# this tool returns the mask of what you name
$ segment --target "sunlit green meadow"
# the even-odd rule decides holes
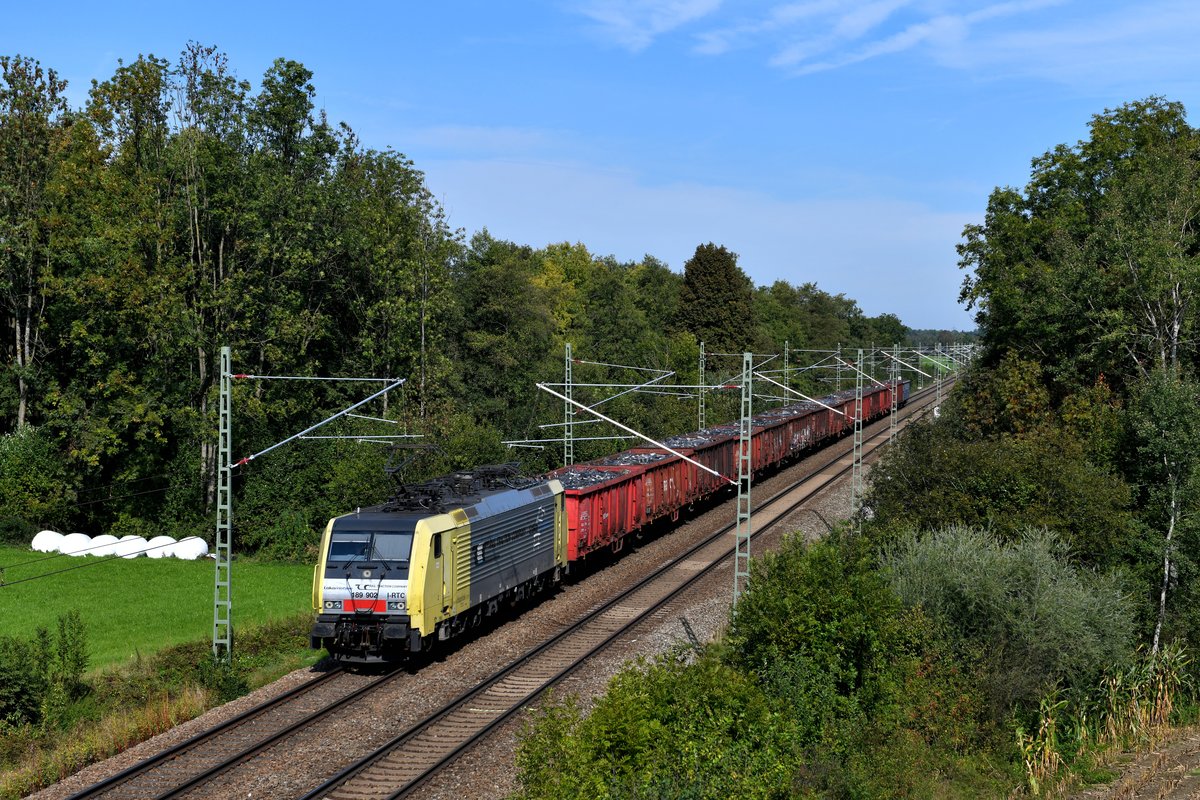
[[[53,629],[59,615],[75,608],[87,626],[92,669],[118,664],[170,645],[211,638],[213,621],[214,567],[213,560],[135,559],[57,556],[20,548],[0,547],[0,567],[3,571],[0,589],[0,634],[29,638],[39,625]],[[235,560],[232,566],[232,617],[235,635],[240,626],[251,626],[310,610],[312,566]]]

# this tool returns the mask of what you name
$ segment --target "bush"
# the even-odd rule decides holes
[[[42,715],[42,702],[46,694],[47,682],[43,662],[38,662],[39,654],[34,642],[29,642],[13,637],[0,637],[0,721],[7,725],[14,726],[39,722]]]
[[[28,426],[14,433],[0,435],[0,518],[15,517],[35,526],[49,527],[65,523],[75,494],[69,488],[63,461],[48,436],[42,429]]]
[[[1032,529],[1015,542],[1005,543],[979,529],[958,526],[908,538],[886,556],[892,588],[908,606],[919,607],[965,649],[985,653],[987,690],[993,716],[998,719],[1012,710],[1033,710],[1041,697],[1056,684],[1083,692],[1095,685],[1106,669],[1127,664],[1133,652],[1134,616],[1132,604],[1117,579],[1074,567],[1064,544],[1051,533]]]
[[[218,662],[211,658],[205,658],[198,663],[196,672],[199,684],[213,693],[221,704],[238,698],[249,692],[249,685],[243,674],[234,666],[225,662]]]
[[[0,637],[0,721],[12,726],[42,722],[54,727],[66,719],[68,706],[86,693],[87,687],[82,677],[88,661],[86,628],[75,610],[58,617],[56,633],[52,634],[44,628],[38,628],[31,641],[26,641],[13,637]]]
[[[86,687],[83,681],[83,676],[89,661],[87,629],[83,623],[77,610],[71,610],[57,618],[57,634],[54,638],[49,673],[51,683],[62,687],[67,697],[73,700],[82,695]]]
[[[865,532],[882,546],[915,530],[930,530],[958,524],[985,528],[1001,538],[1015,539],[1028,527],[1045,527],[1063,536],[1078,557],[1091,565],[1106,567],[1122,562],[1135,531],[1130,490],[1124,480],[1089,462],[1082,443],[1064,430],[1044,430],[1035,436],[1004,436],[989,440],[962,440],[954,437],[952,428],[940,423],[912,425],[888,451],[872,473],[870,490],[863,504],[874,512]]]
[[[726,641],[728,661],[756,674],[766,696],[784,719],[798,753],[792,764],[791,793],[838,797],[938,796],[937,771],[953,767],[957,750],[983,743],[968,669],[942,643],[933,627],[918,609],[905,609],[861,541],[835,536],[809,545],[794,536],[777,552],[754,561],[748,592],[740,598]]]
[[[906,610],[857,542],[833,540],[808,545],[793,537],[777,552],[754,562],[749,590],[741,597],[725,643],[703,649],[691,664],[670,656],[620,673],[588,717],[573,702],[548,706],[525,732],[517,754],[522,798],[795,797],[934,797],[946,794],[945,775],[955,773],[980,796],[1004,795],[1011,778],[993,766],[1008,761],[1012,737],[1003,737],[1003,756],[990,762],[992,741],[978,729],[979,704],[970,692],[972,677],[919,611]],[[982,745],[987,755],[978,757],[979,769],[958,754]]]
[[[772,711],[764,695],[750,678],[725,665],[710,653],[687,665],[669,656],[619,672],[589,717],[583,716],[574,701],[548,705],[526,731],[517,753],[521,798],[724,798],[787,797],[794,755],[786,717]]]
[[[802,664],[803,671],[826,676],[831,690],[843,697],[853,696],[867,714],[887,693],[886,679],[893,657],[904,650],[906,639],[902,607],[884,577],[875,571],[863,548],[857,543],[830,538],[807,546],[799,537],[792,537],[775,553],[768,553],[753,562],[748,589],[736,607],[727,638],[730,663],[764,676],[784,664]]]
[[[29,545],[32,537],[36,532],[36,527],[20,517],[14,516],[1,516],[0,521],[0,544],[6,544],[24,547]]]
[[[780,551],[753,562],[750,588],[740,599],[726,642],[703,649],[691,664],[670,656],[620,672],[588,717],[572,702],[548,705],[525,731],[517,753],[522,798],[883,797],[1005,796],[1019,779],[1012,769],[1012,733],[981,725],[981,703],[974,688],[978,670],[945,641],[921,611],[905,608],[858,541],[836,539],[808,545],[792,537]]]

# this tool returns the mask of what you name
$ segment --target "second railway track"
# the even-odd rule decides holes
[[[176,797],[249,758],[295,731],[376,688],[390,677],[385,676],[371,680],[335,668],[291,690],[190,738],[71,796],[68,800],[90,800],[94,798],[141,800]]]

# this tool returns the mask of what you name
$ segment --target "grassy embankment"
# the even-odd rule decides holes
[[[53,707],[45,706],[39,722],[0,725],[0,800],[21,797],[288,672],[317,662],[325,653],[306,649],[312,566],[239,560],[233,564],[234,660],[229,669],[214,668],[210,653],[214,572],[211,560],[55,558],[22,548],[0,547],[0,634],[30,641],[39,625],[54,633],[61,614],[76,610],[85,628],[89,658],[82,696]]]
[[[53,629],[59,615],[76,609],[87,627],[91,670],[122,664],[172,645],[212,639],[214,572],[213,560],[182,561],[171,558],[104,559],[90,556],[53,558],[22,548],[0,547],[0,566],[3,570],[3,584],[0,588],[0,634],[28,638],[39,625]],[[309,612],[312,572],[311,565],[235,561],[232,567],[233,595],[232,617],[236,630]]]

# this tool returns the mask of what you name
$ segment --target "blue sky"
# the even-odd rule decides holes
[[[62,3],[6,7],[0,52],[33,56],[68,80],[73,104],[82,106],[90,80],[110,77],[118,61],[149,52],[174,61],[188,40],[219,46],[239,76],[255,84],[275,57],[297,59],[313,71],[318,103],[333,121],[348,122],[369,148],[393,148],[411,157],[447,210],[452,225],[535,246],[561,241],[582,242],[594,253],[632,261],[649,252],[679,270],[698,244],[711,241],[729,247],[756,284],[809,281],[855,299],[870,316],[891,311],[912,327],[973,328],[971,317],[956,301],[962,276],[954,249],[964,224],[981,221],[988,193],[997,185],[1025,185],[1032,157],[1083,137],[1093,113],[1157,93],[1196,111],[1200,71],[1200,2],[1175,0],[1129,3],[1088,0],[803,0],[795,2],[696,0],[545,0],[541,2],[239,3]]]

